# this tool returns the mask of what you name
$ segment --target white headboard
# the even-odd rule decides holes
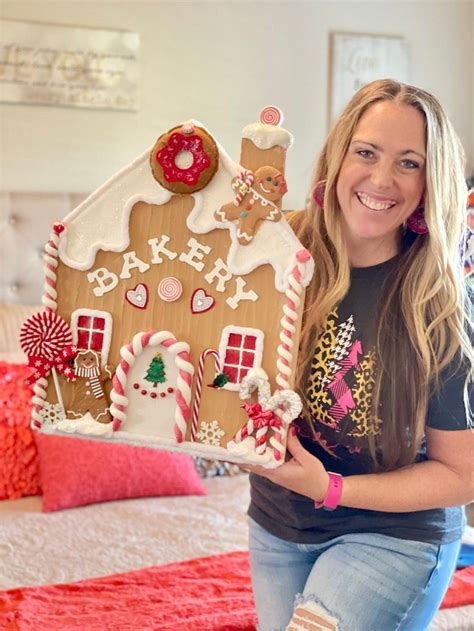
[[[36,305],[40,304],[43,291],[44,276],[43,271],[43,261],[44,245],[48,241],[53,221],[61,219],[86,197],[86,193],[58,192],[40,192],[6,191],[0,193],[0,303],[10,303]]]

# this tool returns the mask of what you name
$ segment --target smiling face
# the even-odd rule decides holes
[[[99,362],[98,358],[98,354],[92,351],[82,351],[78,353],[78,354],[75,360],[75,365],[76,369],[85,368],[89,368],[97,366]]]
[[[398,252],[401,226],[418,205],[423,194],[425,185],[426,139],[423,114],[413,107],[389,101],[380,101],[369,107],[358,122],[342,164],[337,183],[337,195],[342,214],[343,235],[348,249],[349,259],[352,265],[362,267],[376,264],[389,259]]]
[[[287,191],[287,185],[284,176],[276,168],[269,166],[265,166],[258,169],[255,174],[254,188],[267,199],[271,201],[278,201]]]

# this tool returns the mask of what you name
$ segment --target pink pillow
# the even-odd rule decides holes
[[[43,511],[48,512],[107,500],[151,496],[206,495],[207,491],[198,475],[191,456],[185,454],[162,451],[148,448],[108,443],[83,439],[48,435],[37,432],[35,436],[39,454],[41,487],[43,492]]]
[[[35,495],[40,493],[37,451],[30,426],[32,388],[24,385],[24,379],[31,374],[32,369],[27,366],[0,361],[0,500],[7,499],[16,499],[24,496]]]

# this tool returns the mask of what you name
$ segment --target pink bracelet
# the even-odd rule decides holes
[[[329,478],[329,485],[325,496],[323,500],[314,502],[314,506],[317,510],[322,507],[326,510],[331,511],[335,510],[338,506],[342,494],[343,486],[343,476],[337,473],[328,472]]]

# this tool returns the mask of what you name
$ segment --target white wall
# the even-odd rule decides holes
[[[241,128],[257,119],[260,109],[267,104],[279,105],[285,113],[285,126],[296,138],[288,154],[287,175],[290,189],[285,207],[302,207],[316,151],[321,147],[327,130],[328,32],[338,30],[405,36],[410,47],[411,82],[434,93],[446,108],[464,144],[468,159],[468,174],[474,171],[473,2],[460,0],[368,2],[328,0],[322,1],[260,1],[175,2],[118,0],[74,1],[3,1],[1,12],[5,18],[137,31],[141,37],[141,107],[137,113],[34,105],[0,104],[1,127],[2,189],[7,190],[91,191],[155,141],[156,137],[177,123],[192,117],[201,121],[236,160],[239,156]]]

